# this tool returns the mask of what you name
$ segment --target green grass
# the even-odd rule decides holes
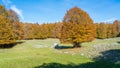
[[[52,44],[53,46],[54,42],[59,41],[56,39],[47,39],[45,40],[22,40],[24,43],[16,45],[15,47],[8,49],[0,49],[0,67],[3,68],[33,68],[44,63],[49,63],[53,62],[66,64],[71,63],[75,63],[75,64],[88,62],[92,60],[89,59],[86,59],[86,58],[79,55],[71,56],[73,55],[68,54],[64,54],[56,53],[56,50],[54,48],[50,48]],[[38,47],[37,49],[36,45],[48,46],[49,47],[40,48]],[[77,60],[80,59],[82,60]]]
[[[84,46],[92,45],[101,44],[120,44],[117,42],[120,42],[120,38],[110,38],[108,39],[95,39],[95,40],[91,42],[87,42],[82,44]]]
[[[50,47],[56,42],[60,42],[59,41],[58,39],[47,39],[45,40],[20,40],[24,43],[18,44],[12,48],[6,49],[0,49],[0,68],[40,68],[38,67],[43,68],[102,68],[100,67],[105,68],[113,68],[120,67],[118,64],[110,63],[101,61],[99,62],[95,61],[90,58],[88,58],[85,56],[81,56],[79,52],[77,54],[73,54],[75,55],[69,53],[70,50],[69,49],[57,50],[53,48]],[[115,39],[103,40],[96,40],[92,42],[88,43],[84,43],[81,45],[85,47],[84,48],[88,47],[88,45],[92,45],[91,46],[96,44],[105,43],[109,43],[113,44],[118,41],[118,38],[113,38]],[[66,51],[68,51],[68,53],[63,53]],[[76,51],[76,49],[73,49],[73,51]],[[60,44],[63,45],[65,44]],[[39,47],[42,46],[44,47]],[[66,43],[65,45],[67,45]],[[70,44],[69,46],[71,46]],[[104,66],[101,66],[102,65]]]

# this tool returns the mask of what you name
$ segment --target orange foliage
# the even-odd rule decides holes
[[[63,22],[64,22],[62,27],[61,36],[61,42],[63,43],[68,42],[78,44],[74,46],[79,46],[80,43],[84,42],[88,42],[94,40],[94,39],[96,36],[96,34],[95,25],[94,25],[92,20],[86,12],[77,7],[74,7],[68,11],[64,18]]]

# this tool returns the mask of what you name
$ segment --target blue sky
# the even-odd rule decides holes
[[[64,16],[66,12],[66,11],[75,6],[77,6],[87,12],[93,20],[95,22],[99,22],[103,21],[107,22],[112,21],[116,19],[120,20],[120,0],[0,0],[0,3],[4,5],[8,9],[12,9],[19,15],[20,19],[20,21],[26,22],[37,23],[35,22],[41,23],[54,22],[58,21],[62,21]]]

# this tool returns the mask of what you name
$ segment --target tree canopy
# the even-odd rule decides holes
[[[63,43],[67,41],[73,43],[75,47],[78,47],[80,43],[84,42],[88,42],[94,40],[94,39],[96,36],[95,26],[92,20],[88,14],[84,11],[81,9],[77,7],[74,7],[72,8],[68,11],[67,12],[65,16],[64,15],[63,25],[61,33],[61,42]]]
[[[116,20],[112,23],[107,23],[103,22],[97,23],[93,23],[93,21],[87,13],[81,9],[77,7],[74,7],[67,11],[67,12],[64,17],[62,22],[48,23],[38,24],[40,23],[29,23],[21,22],[19,21],[19,17],[16,12],[15,13],[12,9],[8,10],[4,7],[5,6],[0,5],[0,45],[15,43],[15,40],[28,39],[41,39],[52,38],[56,38],[60,39],[61,43],[73,43],[74,45],[74,47],[78,47],[80,44],[80,43],[93,41],[95,38],[102,39],[117,37],[120,37],[120,21],[118,20]]]
[[[4,6],[0,5],[0,44],[7,44],[14,43],[15,42],[12,30],[11,26],[9,22],[10,22],[10,21],[9,17],[10,19],[8,12],[5,8]]]

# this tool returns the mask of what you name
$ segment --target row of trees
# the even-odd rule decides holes
[[[115,37],[119,37],[120,35],[120,21],[116,20],[112,23],[106,23],[102,22],[98,24],[98,23],[94,25],[96,25],[97,37],[97,38],[102,39]]]
[[[62,44],[63,43],[73,43],[74,45],[74,47],[79,47],[80,43],[84,42],[88,42],[92,41],[96,38],[102,39],[115,37],[119,36],[120,30],[120,21],[117,20],[112,23],[103,23],[105,22],[99,23],[93,23],[93,21],[87,13],[81,9],[77,7],[74,7],[68,11],[67,12],[62,22],[50,23],[43,24],[33,23],[35,24],[29,23],[24,23],[19,21],[19,17],[18,16],[14,11],[10,9],[11,10],[6,10],[4,6],[0,5],[0,44],[8,44],[15,43],[15,40],[28,39],[38,39],[55,38],[59,38]]]
[[[29,23],[25,23],[24,26],[24,38],[22,39],[40,39],[53,38],[60,38],[60,31],[62,23],[57,22],[59,23],[55,23],[43,24],[39,25],[38,23],[33,24]]]

